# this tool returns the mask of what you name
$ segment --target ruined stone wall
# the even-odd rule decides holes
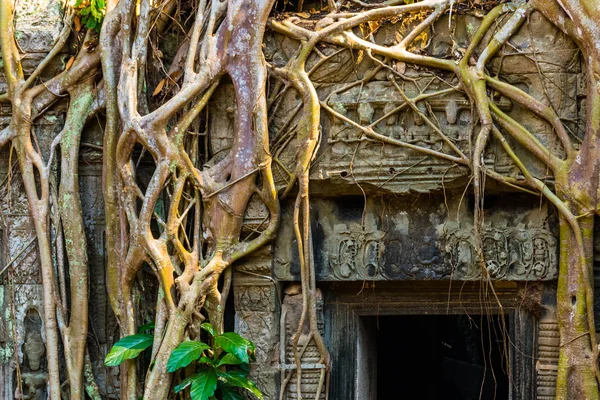
[[[478,128],[467,97],[458,91],[417,104],[419,109],[402,108],[404,100],[391,79],[392,74],[362,53],[325,46],[319,49],[329,60],[321,64],[315,55],[307,65],[323,104],[341,114],[345,119],[334,118],[325,109],[322,114],[322,141],[311,175],[314,246],[317,280],[321,282],[320,327],[334,355],[333,374],[343,368],[350,375],[354,348],[341,348],[342,337],[355,322],[354,310],[388,300],[389,312],[397,312],[419,294],[395,287],[357,302],[337,292],[336,285],[363,285],[357,291],[405,281],[480,281],[482,272],[474,264],[472,200],[466,191],[470,170],[408,149],[365,138],[357,125],[369,125],[383,136],[448,153],[452,151],[419,116],[419,112],[432,116],[458,149],[469,154],[472,150],[472,132]],[[517,319],[523,338],[529,338],[526,374],[519,375],[521,394],[542,400],[553,399],[558,351],[556,318],[551,288],[557,274],[557,221],[553,210],[537,198],[522,196],[490,182],[483,240],[489,274],[506,288],[506,298],[512,302],[531,281],[543,282],[539,301]],[[18,358],[22,382],[32,383],[20,397],[44,393],[43,330],[41,324],[41,285],[33,231],[15,160],[7,148],[0,155],[0,188],[2,196],[0,306],[0,400],[15,398]],[[257,343],[257,361],[251,373],[268,399],[277,399],[281,384],[290,381],[285,399],[295,399],[295,366],[290,347],[300,311],[299,270],[291,222],[292,204],[284,200],[281,226],[275,244],[236,265],[233,287],[235,330]],[[492,68],[515,85],[554,105],[575,138],[581,136],[585,81],[577,48],[535,12],[527,25],[511,42],[515,45],[493,61]],[[115,398],[116,368],[108,372],[102,365],[102,356],[118,334],[106,300],[104,273],[104,222],[101,186],[101,125],[91,126],[84,133],[80,177],[90,260],[90,351],[100,385],[108,396]],[[25,54],[25,67],[30,71],[49,49],[61,26],[61,3],[41,0],[18,3],[17,41]],[[440,57],[452,58],[466,47],[482,18],[477,15],[458,15],[440,20],[431,36],[420,41],[421,50]],[[211,101],[209,120],[209,152],[216,157],[231,145],[234,109],[230,105],[232,86],[224,82]],[[409,98],[447,88],[450,77],[441,73],[398,63],[393,67],[412,79],[402,88]],[[290,90],[280,100],[269,122],[272,141],[280,140],[296,119],[302,101]],[[505,98],[497,98],[500,108],[527,127],[545,144],[560,152],[548,126]],[[304,336],[300,341],[305,372],[302,383],[304,393],[315,392],[320,368],[314,344]],[[266,37],[265,52],[268,62],[282,66],[296,50],[298,43],[271,33]],[[35,122],[41,148],[48,148],[49,141],[61,129],[63,103]],[[504,174],[518,176],[518,171],[494,141],[485,157],[486,166]],[[399,21],[380,27],[372,40],[387,46],[412,25]],[[261,226],[268,214],[260,202],[252,200],[246,214],[245,234]],[[291,165],[294,141],[281,152],[282,168],[274,167],[279,186],[285,183],[285,167]],[[434,299],[408,309],[423,312],[443,309],[445,299],[441,290]],[[70,55],[64,53],[44,73],[50,77],[63,68]],[[519,154],[539,176],[545,173],[540,164],[527,154]],[[331,399],[341,398],[342,383],[334,378]],[[0,124],[7,124],[11,107],[2,107]],[[476,296],[468,306],[476,307]]]
[[[475,288],[453,297],[453,290],[464,290],[466,281],[482,281],[482,270],[475,263],[472,196],[468,190],[470,170],[457,164],[385,142],[387,137],[452,155],[454,151],[419,114],[428,116],[462,153],[471,155],[473,148],[473,133],[480,129],[467,96],[458,90],[416,103],[417,109],[408,108],[405,100],[451,88],[457,82],[445,73],[398,63],[392,67],[407,78],[402,80],[364,53],[323,45],[306,66],[321,101],[322,143],[311,170],[311,215],[316,279],[321,282],[323,333],[333,356],[330,399],[361,398],[366,391],[357,354],[362,351],[357,347],[360,315],[481,312],[482,307],[494,307],[493,302],[486,303]],[[503,300],[512,335],[511,372],[513,398],[554,399],[558,354],[558,333],[553,285],[558,275],[558,219],[553,209],[538,197],[523,195],[487,180],[483,240],[487,271],[502,292],[502,281],[509,282]],[[539,14],[535,13],[502,53],[491,62],[492,72],[544,102],[552,105],[567,126],[577,146],[584,129],[585,73],[581,68],[579,49]],[[290,347],[301,307],[298,301],[299,264],[292,223],[293,201],[283,201],[280,228],[272,250],[272,277],[283,287],[278,337],[267,327],[246,330],[250,337],[263,340],[268,331],[273,342],[279,339],[279,358],[259,368],[278,368],[281,376],[261,385],[287,385],[286,399],[296,398],[295,367]],[[476,12],[441,18],[412,50],[448,59],[461,57],[482,19]],[[298,117],[302,99],[291,89],[276,100],[270,120],[271,141],[284,141]],[[509,99],[498,96],[494,100],[503,111],[522,124],[557,155],[563,152],[550,127]],[[271,33],[266,38],[266,60],[282,67],[298,48],[297,41]],[[319,371],[313,343],[302,341],[303,394],[317,390]],[[521,174],[498,143],[492,140],[484,157],[485,167],[515,178]],[[381,45],[392,45],[417,22],[400,20],[377,26],[370,39]],[[210,133],[214,151],[228,147],[228,139],[222,128],[231,125],[232,110],[215,110],[211,118],[222,123]],[[274,167],[275,177],[283,187],[296,150],[293,137],[289,145],[276,154],[283,165]],[[235,283],[267,305],[276,302],[252,277],[237,274]],[[540,162],[523,150],[517,152],[536,176],[552,181]],[[298,15],[301,25],[312,27],[311,12]],[[370,139],[360,130],[366,127],[381,135],[381,140]],[[439,299],[417,288],[421,287],[440,292]],[[257,321],[244,312],[244,320]]]

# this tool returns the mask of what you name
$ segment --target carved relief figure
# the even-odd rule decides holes
[[[446,105],[445,109],[445,113],[447,124],[444,129],[444,134],[452,141],[463,151],[467,150],[465,146],[468,140],[468,132],[464,126],[460,126],[457,124],[459,116],[461,110],[456,100],[450,100]]]
[[[546,230],[537,228],[524,229],[510,228],[485,228],[483,232],[483,247],[485,264],[490,276],[494,279],[523,280],[550,280],[555,278],[558,272],[557,257],[557,243],[552,233]],[[473,234],[471,229],[465,230],[456,229],[444,234],[445,250],[456,274],[455,279],[477,279],[481,278],[481,272],[475,262],[475,246],[473,242]]]
[[[15,396],[16,399],[30,400],[44,400],[46,397],[46,388],[48,379],[48,375],[42,368],[42,362],[45,361],[45,355],[46,349],[41,336],[41,320],[38,313],[34,310],[28,311],[25,323],[26,331],[25,341],[22,347],[23,355],[23,366],[21,374],[21,385],[17,385]],[[22,393],[18,391],[22,388]]]
[[[384,247],[383,242],[384,232],[376,230],[364,230],[357,226],[351,226],[350,228],[345,224],[337,224],[334,228],[334,234],[330,241],[329,254],[331,267],[335,276],[341,279],[365,279],[374,278],[381,274],[379,262]]]
[[[425,147],[429,148],[431,144],[435,143],[435,140],[431,140],[431,129],[425,125],[425,121],[419,113],[413,112],[414,125],[408,129],[408,135],[407,142],[421,147]]]
[[[382,134],[396,140],[402,141],[406,140],[405,130],[403,126],[398,123],[398,116],[396,112],[387,117],[382,125],[383,125],[380,129]],[[383,153],[387,157],[391,157],[404,159],[408,159],[407,149],[393,145],[385,144]],[[384,106],[383,110],[384,116],[394,110],[395,106],[394,103],[389,102]]]

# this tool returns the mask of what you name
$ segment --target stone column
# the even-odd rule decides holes
[[[560,339],[558,327],[555,297],[552,301],[542,301],[542,305],[539,323],[538,346],[538,358],[536,364],[536,372],[537,400],[554,400],[556,396],[556,385],[558,370],[558,364],[560,345]]]
[[[285,385],[285,400],[292,400],[297,399],[297,365],[294,357],[293,346],[293,340],[297,333],[301,317],[303,298],[300,284],[296,283],[288,286],[284,292],[285,296],[282,307],[282,330],[281,341],[285,344],[280,348],[281,359],[282,381]],[[304,398],[315,399],[324,365],[319,363],[320,354],[309,329],[309,322],[307,317],[302,328],[298,342],[298,350],[302,367],[301,390]],[[317,323],[319,331],[323,334],[323,298],[322,293],[318,288],[316,292],[317,312]],[[325,388],[323,386],[320,398],[322,400],[326,399]]]
[[[278,362],[280,310],[279,286],[271,277],[271,264],[272,260],[269,247],[252,258],[234,266],[233,290],[235,307],[235,331],[241,335],[253,341],[256,345],[256,362],[252,364],[250,375],[264,395],[265,400],[278,399],[279,389],[279,377]]]

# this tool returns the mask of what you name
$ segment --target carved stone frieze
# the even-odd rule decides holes
[[[351,205],[347,200],[323,199],[313,200],[313,243],[317,278],[324,281],[401,280],[428,280],[433,279],[478,280],[482,278],[482,272],[477,261],[471,216],[463,203],[461,213],[455,210],[457,205],[443,199],[430,198],[426,204],[414,208],[414,199],[403,198],[394,200],[386,198],[367,198],[366,206]],[[541,208],[530,199],[517,207],[511,207],[507,204],[488,209],[482,239],[485,264],[492,280],[555,280],[558,270],[558,245],[555,232],[549,230],[547,220],[551,216],[545,206]],[[294,241],[293,228],[283,217],[281,231],[275,246],[274,273],[279,280],[297,280],[300,275],[295,245],[290,245],[290,240]],[[457,214],[466,216],[456,222]]]
[[[440,128],[459,150],[468,155],[469,150],[471,125],[470,102],[463,94],[450,94],[433,97],[426,103],[418,103],[418,112],[407,107],[404,99],[391,82],[374,80],[364,85],[355,86],[344,92],[333,94],[328,101],[328,105],[348,121],[328,115],[324,122],[328,148],[323,153],[313,175],[315,179],[328,179],[374,185],[380,188],[397,192],[426,191],[438,188],[442,177],[446,185],[451,185],[458,179],[469,175],[468,169],[439,158],[426,155],[419,151],[383,142],[369,137],[350,121],[365,127],[370,127],[378,134],[412,145],[450,155],[459,156],[421,116],[432,112],[441,123]],[[405,92],[409,98],[419,94],[419,83],[406,83]],[[432,83],[428,89],[431,93],[444,88],[440,84]],[[502,109],[510,108],[511,103],[504,99],[499,104]],[[416,79],[427,79],[416,74]]]
[[[334,227],[334,235],[330,240],[330,265],[336,277],[340,279],[347,279],[351,278],[360,279],[369,279],[381,273],[379,263],[384,250],[383,239],[386,233],[377,230],[369,231],[362,230],[359,225],[352,225],[349,227],[344,224],[339,224]]]
[[[322,105],[321,120],[322,139],[319,153],[311,170],[311,179],[316,183],[326,181],[333,183],[337,191],[347,193],[357,186],[368,192],[384,191],[397,193],[438,191],[467,184],[471,171],[464,165],[412,148],[391,143],[389,139],[446,155],[471,157],[474,138],[480,127],[470,99],[461,91],[452,89],[457,83],[452,75],[441,71],[431,71],[401,62],[389,63],[387,68],[360,51],[351,51],[325,44],[320,50],[321,57],[316,55],[307,61],[307,69],[311,71],[311,80],[319,84],[316,89]],[[534,12],[528,22],[528,29],[519,31],[514,37],[515,46],[509,46],[489,63],[491,72],[555,109],[574,137],[581,137],[584,85],[577,46],[538,13]],[[480,17],[472,15],[454,15],[447,19],[437,21],[426,42],[418,43],[418,52],[446,59],[457,58],[468,46],[481,21]],[[302,103],[301,97],[291,89],[276,95],[270,117],[270,135],[276,141],[288,138],[298,120]],[[563,150],[550,125],[497,93],[492,93],[493,100],[499,108],[523,125],[554,153],[561,155]],[[265,41],[265,56],[273,65],[282,66],[292,58],[299,44],[291,38],[267,34]],[[485,167],[507,176],[520,177],[521,173],[501,145],[492,138],[484,156]],[[393,46],[408,28],[406,21],[399,20],[378,26],[369,39],[382,46]],[[293,162],[297,143],[292,137],[277,153],[279,164],[274,167],[274,174],[278,185],[284,185]],[[549,179],[544,164],[516,145],[515,152],[535,175]],[[328,194],[331,188],[314,184],[313,190]],[[536,54],[536,62],[528,55],[531,50]],[[361,127],[380,136],[367,135]],[[407,99],[419,98],[409,105]],[[323,63],[322,56],[330,57]]]
[[[556,278],[558,273],[557,254],[557,242],[555,237],[548,231],[544,229],[522,229],[511,227],[503,228],[484,228],[482,238],[485,266],[491,278],[495,279],[518,280],[547,280]],[[451,265],[456,279],[481,279],[483,275],[481,269],[473,268],[476,262],[475,255],[474,230],[470,229],[465,230],[453,229],[443,235],[445,257]]]

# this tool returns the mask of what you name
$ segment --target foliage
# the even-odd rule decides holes
[[[105,359],[105,366],[117,366],[121,364],[126,360],[135,358],[143,351],[152,345],[153,341],[153,335],[145,334],[137,334],[133,335],[127,336],[115,343],[108,354]]]
[[[85,27],[100,32],[102,22],[104,18],[106,7],[105,0],[77,0],[74,6],[78,13],[81,18],[81,23],[83,23]]]
[[[255,345],[249,340],[233,332],[228,332],[214,336],[214,329],[211,324],[205,323],[201,327],[212,335],[213,346],[197,341],[187,341],[182,343],[172,352],[167,365],[168,372],[173,372],[192,365],[194,370],[193,374],[183,379],[181,383],[174,387],[174,391],[178,393],[189,387],[192,400],[206,400],[211,399],[234,400],[242,399],[236,388],[242,388],[251,393],[259,399],[263,398],[262,394],[251,380],[247,376],[249,369],[249,362],[254,359]]]
[[[192,365],[195,373],[182,380],[180,384],[175,386],[174,391],[178,393],[189,387],[192,400],[206,400],[211,399],[234,400],[242,399],[236,388],[243,388],[260,399],[264,397],[252,381],[248,379],[249,363],[255,359],[255,344],[249,340],[234,332],[227,332],[217,335],[213,326],[209,323],[202,323],[202,329],[209,333],[212,338],[213,346],[199,341],[184,341],[170,355],[167,366],[167,371],[172,373]],[[105,366],[118,366],[127,360],[136,358],[153,343],[153,335],[139,333],[121,338],[111,349],[105,360]],[[155,327],[150,323],[140,327],[139,331],[146,331]]]

